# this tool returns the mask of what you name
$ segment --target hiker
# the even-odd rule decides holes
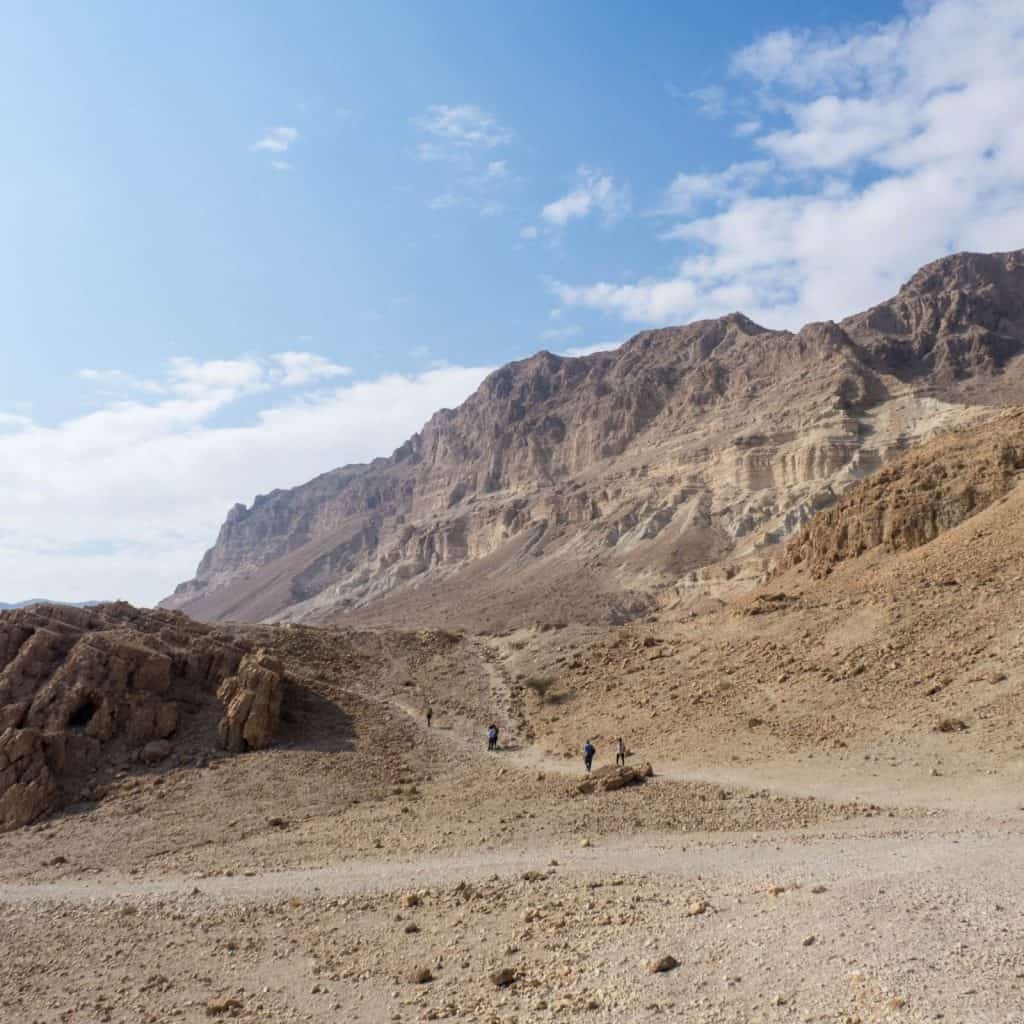
[[[426,709],[426,719],[427,727],[430,728],[432,724],[433,713],[432,709],[429,705]]]
[[[595,748],[589,739],[588,739],[585,744],[583,751],[585,767],[587,773],[591,773],[592,762],[596,752]]]
[[[497,751],[498,729],[496,725],[491,724],[488,729],[487,734],[488,742],[487,751]]]
[[[616,755],[616,766],[620,765],[625,766],[626,750],[623,739],[621,737],[617,740]]]

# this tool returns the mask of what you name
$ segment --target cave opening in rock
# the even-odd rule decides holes
[[[67,727],[72,730],[84,730],[87,726],[97,711],[97,707],[91,699],[87,699],[71,714],[68,720]]]

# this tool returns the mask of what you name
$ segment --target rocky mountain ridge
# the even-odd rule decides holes
[[[967,424],[999,405],[1024,401],[1024,251],[992,255],[958,254],[925,266],[891,299],[844,321],[809,324],[796,333],[765,329],[740,314],[639,334],[616,350],[573,359],[543,352],[495,371],[457,410],[442,410],[389,458],[331,471],[300,487],[259,497],[250,508],[236,504],[194,577],[163,603],[203,619],[281,619],[412,625],[442,622],[482,629],[536,620],[623,621],[666,607],[700,610],[752,585],[769,569],[781,542],[853,484],[934,431]]]

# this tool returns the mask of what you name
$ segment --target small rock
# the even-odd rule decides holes
[[[432,982],[434,978],[433,974],[430,968],[425,966],[421,966],[413,969],[410,973],[409,978],[410,983],[415,984],[424,984]]]
[[[670,955],[666,955],[655,961],[651,965],[650,969],[651,973],[663,973],[671,971],[675,969],[679,966],[679,961]]]
[[[167,758],[171,753],[173,748],[167,740],[162,739],[158,739],[149,742],[142,748],[141,757],[142,761],[148,764],[155,764]]]
[[[708,909],[707,903],[701,900],[691,902],[686,911],[687,916],[694,916],[703,915]]]
[[[812,945],[816,942],[816,936],[810,935],[803,939],[802,945],[805,947],[808,947]]]
[[[490,976],[491,982],[497,987],[503,988],[507,987],[515,982],[517,977],[515,970],[506,966],[494,972]]]

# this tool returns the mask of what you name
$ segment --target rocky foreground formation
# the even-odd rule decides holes
[[[965,424],[997,405],[1024,401],[1024,253],[949,256],[922,269],[891,300],[839,323],[811,323],[795,333],[769,330],[740,315],[639,334],[616,351],[574,359],[543,353],[497,370],[458,410],[443,410],[389,458],[331,471],[298,488],[258,497],[250,508],[236,504],[193,578],[164,603],[202,619],[341,621],[417,625],[446,622],[478,629],[564,619],[596,623],[629,621],[660,607],[701,608],[752,586],[768,569],[780,543],[855,483],[938,429]]]
[[[87,609],[46,605],[0,614],[0,831],[27,823],[65,801],[102,795],[102,784],[119,768],[133,763],[160,763],[185,746],[209,752],[219,735],[222,747],[234,752],[268,746],[273,740],[280,714],[283,671],[281,664],[261,651],[249,652],[246,643],[170,612],[143,612],[123,603]]]

